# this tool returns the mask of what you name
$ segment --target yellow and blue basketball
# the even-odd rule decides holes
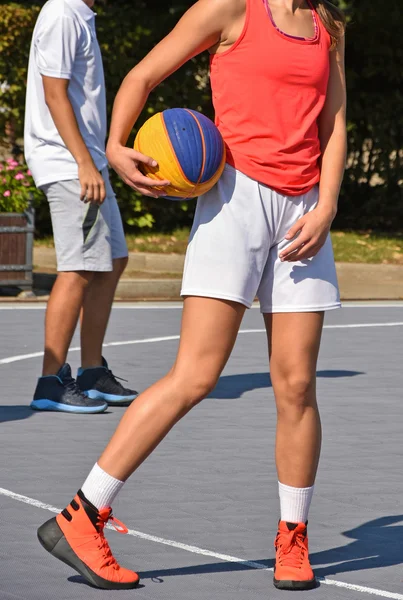
[[[140,168],[144,174],[155,180],[167,180],[172,183],[164,189],[167,198],[174,200],[193,198],[205,193],[215,185],[222,173],[225,163],[225,147],[220,133],[212,121],[204,115],[194,110],[178,108],[173,108],[156,114],[146,121],[137,134],[134,145],[136,150],[157,160],[158,166],[154,168],[141,164]]]

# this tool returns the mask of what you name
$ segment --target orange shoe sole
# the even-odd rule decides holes
[[[274,576],[273,583],[276,588],[282,590],[297,591],[308,590],[316,588],[318,584],[316,578],[309,580],[302,581],[294,580],[277,580]]]

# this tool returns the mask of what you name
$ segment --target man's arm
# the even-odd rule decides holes
[[[71,153],[75,160],[78,166],[78,170],[81,187],[81,200],[101,204],[104,200],[106,195],[104,182],[102,177],[94,163],[90,153],[85,144],[80,132],[73,108],[67,94],[69,80],[42,75],[43,84],[44,88],[45,100],[57,129],[67,148]]]
[[[104,200],[105,196],[104,182],[94,163],[81,135],[73,108],[68,95],[68,87],[75,68],[76,55],[80,42],[80,28],[72,18],[65,14],[57,14],[40,21],[33,41],[35,49],[35,58],[43,83],[45,100],[57,129],[67,148],[77,162],[81,187],[81,199],[86,201],[100,203]]]

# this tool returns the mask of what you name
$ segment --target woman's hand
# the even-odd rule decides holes
[[[330,231],[331,224],[335,216],[333,212],[318,206],[314,210],[301,217],[289,231],[285,237],[286,240],[291,240],[295,237],[297,238],[279,254],[282,261],[299,261],[311,258],[315,256],[324,244]]]
[[[125,183],[137,191],[146,196],[157,198],[165,195],[164,191],[156,188],[160,188],[171,184],[168,180],[157,181],[143,175],[139,169],[139,164],[142,163],[152,167],[157,167],[157,162],[153,159],[133,149],[120,145],[107,148],[107,157],[109,162],[112,167],[118,174]]]

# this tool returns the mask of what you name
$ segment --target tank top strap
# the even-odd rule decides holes
[[[317,27],[319,31],[318,39],[320,38],[325,40],[330,49],[331,43],[331,37],[329,33],[323,23],[321,18],[311,0],[307,0],[308,5],[315,16],[315,28]]]

